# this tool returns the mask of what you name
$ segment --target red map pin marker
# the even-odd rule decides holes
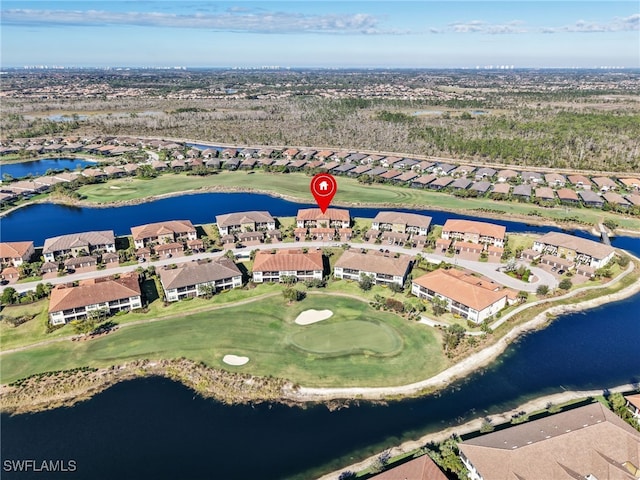
[[[325,173],[320,173],[313,177],[310,184],[310,190],[323,214],[326,211],[337,191],[337,183],[335,179],[332,175]]]

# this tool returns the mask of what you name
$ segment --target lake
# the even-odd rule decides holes
[[[71,170],[97,164],[97,163],[83,159],[69,158],[48,158],[43,159],[17,163],[7,163],[9,164],[0,163],[0,179],[4,174],[8,174],[15,178],[22,178],[30,175],[35,176],[39,176],[44,175],[47,171],[52,170],[60,171],[66,169]]]
[[[190,219],[194,224],[213,223],[216,215],[252,210],[266,210],[275,216],[295,216],[299,208],[317,207],[316,205],[295,203],[283,199],[262,194],[242,193],[204,193],[200,194],[177,196],[140,204],[106,208],[74,207],[51,204],[39,204],[26,206],[2,217],[2,241],[17,241],[32,240],[38,246],[43,245],[46,238],[70,233],[97,230],[112,229],[118,235],[129,235],[132,226],[148,223],[179,219]],[[350,208],[351,215],[355,217],[373,218],[380,210],[390,210],[424,214],[432,217],[432,223],[442,225],[448,218],[484,220],[471,216],[438,211],[401,209]],[[561,230],[553,227],[531,225],[521,222],[483,219],[505,226],[508,232],[528,232],[541,233]],[[575,234],[589,238],[596,238],[583,231],[576,231]],[[614,239],[614,246],[624,247],[624,240]]]

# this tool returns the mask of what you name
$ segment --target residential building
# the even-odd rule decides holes
[[[504,243],[506,232],[505,226],[490,223],[465,220],[449,219],[445,223],[442,230],[441,238],[448,239],[463,240],[467,242],[488,244],[500,247],[504,247]]]
[[[537,200],[546,201],[554,201],[555,199],[555,194],[554,190],[549,187],[537,187],[535,190],[535,197]]]
[[[376,284],[388,285],[393,283],[398,285],[403,286],[412,265],[412,257],[405,255],[384,254],[374,250],[364,250],[360,251],[350,250],[346,250],[336,262],[334,268],[334,277],[338,278],[358,281],[362,275],[370,276]]]
[[[313,228],[317,227],[324,228],[349,228],[350,224],[350,217],[349,210],[329,208],[323,213],[320,208],[310,208],[308,209],[299,209],[297,214],[296,221],[298,228]]]
[[[268,211],[250,211],[248,212],[242,212],[220,215],[216,216],[216,223],[221,236],[239,232],[275,230],[276,226],[275,220]]]
[[[29,262],[30,258],[34,255],[35,251],[33,242],[29,241],[22,242],[4,242],[0,243],[0,265],[10,265],[17,267],[21,265],[25,262]]]
[[[92,253],[111,253],[116,252],[114,231],[110,230],[105,231],[97,231],[69,234],[45,239],[43,254],[45,261],[52,262],[61,257],[84,255]]]
[[[626,405],[632,415],[636,420],[640,421],[640,394],[634,394],[632,395],[626,395],[625,397],[626,401]]]
[[[494,169],[489,167],[482,167],[477,170],[475,176],[476,180],[481,180],[486,178],[490,178],[494,177],[497,173],[498,172]]]
[[[428,184],[429,188],[437,190],[440,190],[447,187],[448,186],[454,181],[454,178],[449,176],[442,176],[433,181]]]
[[[138,274],[134,272],[123,274],[118,278],[112,277],[105,277],[80,281],[79,285],[68,284],[56,286],[51,292],[49,307],[49,315],[50,323],[54,325],[61,325],[74,320],[82,320],[93,314],[110,314],[120,311],[127,311],[142,307],[141,293]]]
[[[597,269],[603,267],[614,257],[615,251],[612,247],[598,242],[559,232],[550,232],[534,241],[533,250],[543,253],[566,258],[576,263],[582,263],[588,265]]]
[[[483,280],[455,269],[446,270],[439,269],[412,280],[412,293],[420,298],[430,300],[436,297],[446,301],[446,310],[479,324],[494,315],[507,305],[508,290],[495,283]]]
[[[635,470],[640,463],[640,433],[634,429],[599,402],[503,429],[459,443],[460,457],[469,472],[470,480],[550,479],[567,480],[587,479],[638,480]]]
[[[479,181],[473,183],[470,188],[471,191],[478,192],[478,195],[483,195],[490,189],[492,185],[490,182],[486,181]],[[503,187],[507,187],[506,191],[508,193],[510,185],[499,185],[497,186]]]
[[[541,174],[537,172],[523,171],[521,174],[524,183],[533,183],[537,184],[542,182],[543,180],[542,174]]]
[[[598,194],[591,190],[579,190],[578,194],[582,201],[586,206],[589,206],[601,208],[604,204],[604,200]]]
[[[631,206],[631,203],[621,195],[615,192],[609,191],[602,195],[608,204],[614,206],[623,208],[627,208]]]
[[[636,178],[622,178],[618,180],[630,190],[640,190],[640,179]]]
[[[560,201],[564,203],[579,204],[580,200],[576,192],[568,188],[562,188],[558,190],[557,189],[556,193]]]
[[[610,178],[606,177],[595,177],[591,179],[596,185],[600,191],[604,192],[616,189],[617,185],[615,181]]]
[[[282,281],[283,277],[294,277],[298,280],[322,280],[324,272],[324,265],[321,251],[310,251],[306,253],[298,249],[281,249],[273,251],[260,251],[256,253],[253,266],[253,281],[257,283],[268,282],[278,282]]]
[[[156,244],[171,243],[178,241],[196,240],[197,236],[196,229],[189,220],[173,220],[137,226],[131,228],[132,235],[134,242],[136,248],[141,248]]]
[[[544,177],[546,182],[549,186],[556,187],[562,187],[566,185],[567,180],[565,176],[557,173],[547,173]]]
[[[583,175],[575,174],[577,175],[569,175],[567,178],[570,184],[579,189],[583,189],[590,190],[592,186],[591,180],[587,177]]]
[[[503,183],[509,181],[509,180],[517,178],[519,174],[515,171],[508,169],[504,169],[497,172],[497,181]]]
[[[370,480],[447,480],[447,478],[431,458],[427,454],[414,458],[399,465],[388,469],[371,477]]]
[[[388,211],[380,211],[372,221],[371,229],[376,230],[423,235],[427,235],[431,226],[432,217],[423,215],[400,212]]]
[[[532,189],[531,185],[525,184],[521,184],[523,185],[516,185],[513,190],[512,195],[526,201],[530,200]]]
[[[182,263],[176,268],[164,268],[159,270],[160,279],[165,295],[166,300],[170,302],[217,292],[221,290],[234,288],[242,286],[242,273],[233,261],[224,256],[211,262],[203,261]]]

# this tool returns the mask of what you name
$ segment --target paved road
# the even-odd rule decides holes
[[[432,263],[448,262],[479,273],[499,283],[516,290],[535,292],[539,285],[547,285],[551,288],[557,287],[558,281],[553,275],[537,267],[529,267],[538,280],[531,283],[525,283],[498,271],[502,264],[474,261],[447,257],[443,255],[425,253],[418,249],[409,249],[404,247],[388,245],[384,246],[364,243],[354,243],[351,248],[362,248],[370,250],[377,250],[383,248],[392,252],[414,255],[419,254]],[[171,258],[89,272],[78,273],[41,281],[16,284],[11,285],[19,293],[35,289],[38,283],[50,283],[54,285],[93,278],[133,271],[140,267],[146,267],[153,265],[157,268],[162,266],[210,258],[217,258],[223,255],[225,251],[211,253],[209,252],[196,254],[189,256]],[[244,252],[248,254],[252,250],[258,248],[264,250],[288,248],[319,248],[342,245],[337,242],[328,242],[311,241],[307,242],[262,244],[233,250],[236,254]]]

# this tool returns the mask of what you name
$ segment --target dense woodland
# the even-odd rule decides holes
[[[0,89],[3,107],[0,116],[1,139],[57,135],[128,135],[194,139],[223,144],[326,147],[330,149],[363,150],[439,156],[488,163],[631,172],[640,172],[640,71],[562,71],[556,70],[472,71],[412,70],[390,71],[340,71],[144,70],[65,70],[57,71],[17,70],[5,72]]]

